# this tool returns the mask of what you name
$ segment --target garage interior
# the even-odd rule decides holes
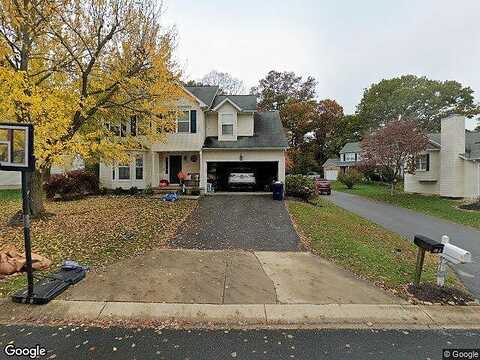
[[[261,192],[268,191],[272,191],[271,184],[278,179],[278,162],[243,162],[207,162],[207,175],[208,181],[214,183],[215,191],[256,191]],[[239,170],[240,169],[249,169],[255,174],[256,182],[255,188],[253,189],[246,187],[231,189],[228,185],[228,177],[230,172]]]

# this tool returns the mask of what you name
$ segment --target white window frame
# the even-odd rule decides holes
[[[187,115],[188,120],[186,120],[179,121],[179,119],[177,116],[176,123],[176,133],[182,134],[186,134],[191,133],[191,111],[189,110],[181,110],[189,115]],[[186,122],[188,121],[188,131],[184,131],[180,132],[178,130],[179,126],[179,122]]]
[[[415,160],[416,161],[415,166],[416,164],[415,170],[417,171],[424,172],[428,171],[428,164],[429,158],[428,154],[418,154]]]
[[[117,180],[120,181],[130,181],[132,177],[131,164],[126,163],[128,164],[124,165],[126,164],[121,164],[117,165]],[[121,179],[120,176],[120,168],[128,168],[129,176],[127,179]]]
[[[355,153],[349,152],[350,153],[345,153],[345,162],[352,162],[356,161]]]
[[[135,172],[134,177],[134,181],[144,181],[145,175],[145,162],[144,155],[142,154],[138,154],[135,156],[134,163],[134,168]],[[137,176],[137,169],[138,169],[141,168],[142,170],[142,175],[141,179],[138,179]],[[138,166],[137,164],[137,160],[138,160],[141,159],[142,161],[142,166]]]
[[[220,129],[222,138],[223,137],[234,137],[235,135],[235,114],[233,113],[221,113],[220,117],[221,117]],[[232,127],[232,133],[230,134],[224,134],[223,129],[223,125],[231,125]],[[226,114],[229,118],[231,115],[231,121],[225,121],[225,118]]]

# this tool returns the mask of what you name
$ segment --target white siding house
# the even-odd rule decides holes
[[[465,131],[465,116],[453,115],[441,120],[441,133],[429,134],[429,145],[426,151],[417,158],[417,168],[415,174],[406,174],[404,188],[405,192],[432,194],[455,198],[475,198],[480,197],[480,132]]]
[[[187,182],[197,183],[201,193],[213,188],[207,183],[214,183],[217,188],[225,188],[227,172],[237,168],[247,168],[256,173],[257,184],[264,189],[275,180],[285,181],[285,151],[287,147],[287,141],[278,112],[257,112],[256,107],[256,97],[251,95],[218,95],[218,86],[188,86],[183,88],[186,96],[180,100],[179,106],[185,113],[177,121],[176,132],[167,134],[165,142],[148,144],[144,152],[132,152],[132,161],[127,164],[114,164],[100,163],[100,181],[102,186],[111,189],[136,187],[140,189],[147,187],[158,188],[161,182],[176,186],[180,183],[177,174],[181,172],[187,175]]]

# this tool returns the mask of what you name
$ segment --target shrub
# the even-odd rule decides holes
[[[340,173],[337,178],[338,181],[345,185],[348,189],[353,189],[354,185],[360,183],[362,180],[362,175],[358,170],[354,169],[349,169],[344,173]]]
[[[123,188],[119,187],[116,188],[111,192],[115,195],[122,195],[126,192],[125,191]]]
[[[287,196],[297,197],[302,199],[306,201],[310,200],[315,194],[315,186],[314,179],[306,176],[300,175],[289,175],[286,179],[286,186],[285,191]]]
[[[80,197],[91,194],[96,194],[99,190],[99,183],[98,178],[95,174],[82,170],[76,170],[62,174],[57,174],[51,175],[44,185],[44,188],[46,192],[47,198],[53,198],[58,195],[62,199],[67,200]]]
[[[128,193],[131,195],[136,195],[139,191],[140,190],[136,187],[134,186],[132,187],[128,190]]]
[[[152,195],[154,192],[152,187],[149,183],[142,192],[146,195]]]

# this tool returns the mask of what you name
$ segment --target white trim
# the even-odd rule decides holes
[[[178,132],[178,116],[176,119],[176,134],[191,134],[191,111],[190,109],[188,110],[180,110],[183,112],[187,112],[188,114],[188,126],[189,130],[186,132]],[[183,121],[181,122],[185,122],[187,121]]]
[[[244,150],[242,151],[255,150],[255,151],[262,150],[280,150],[284,151],[288,148],[286,147],[251,147],[249,148],[202,148],[202,151],[223,151],[227,150],[231,151]]]
[[[228,102],[240,112],[242,112],[242,109],[240,107],[227,97],[228,98],[226,98],[211,110],[216,111],[224,104],[224,103],[228,101]]]

